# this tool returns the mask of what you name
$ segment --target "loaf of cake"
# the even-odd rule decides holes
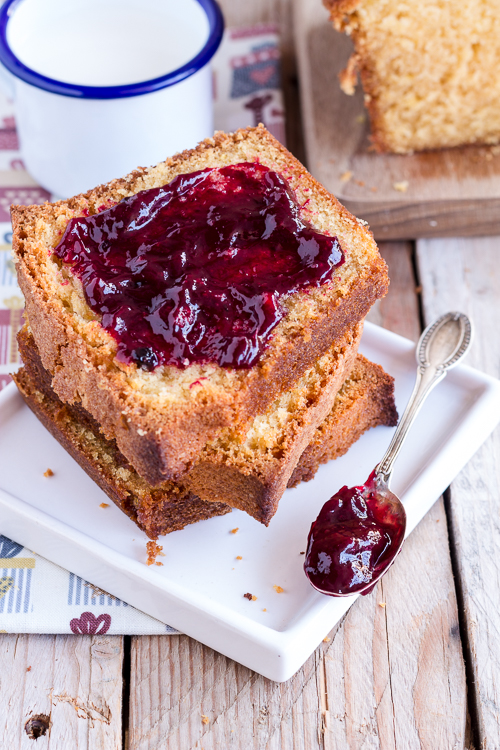
[[[18,388],[26,403],[48,430],[122,511],[126,513],[152,540],[195,522],[231,512],[232,507],[222,502],[208,502],[201,499],[181,482],[167,482],[153,488],[144,481],[120,452],[115,441],[104,437],[97,422],[80,404],[64,404],[52,389],[50,376],[43,366],[32,338],[26,328],[20,335],[20,344],[26,364],[13,376]],[[310,445],[302,455],[288,483],[290,487],[312,478],[320,464],[344,454],[352,444],[368,429],[380,424],[393,426],[397,420],[394,398],[393,379],[379,367],[358,354],[351,372],[343,384],[325,421],[314,431]],[[253,456],[246,455],[248,472],[253,471]]]
[[[62,403],[83,406],[143,480],[151,487],[182,479],[198,463],[206,446],[234,432],[242,444],[256,417],[262,415],[329,351],[341,346],[375,301],[387,292],[387,269],[368,229],[345,209],[262,126],[225,134],[221,133],[155,167],[141,170],[64,202],[12,209],[14,254],[30,327],[45,370],[50,374],[51,387]],[[166,267],[153,252],[165,242],[173,242],[176,248]],[[263,225],[257,242],[252,235],[253,216]],[[198,495],[206,476],[191,479]],[[227,226],[236,227],[226,247],[223,240]],[[223,250],[213,254],[211,243]],[[250,253],[240,256],[240,245]]]
[[[404,154],[409,152],[472,144],[496,144],[500,142],[500,85],[495,73],[500,67],[500,4],[495,0],[467,0],[457,3],[428,0],[408,0],[402,3],[394,0],[323,0],[336,29],[350,35],[354,44],[354,52],[340,78],[343,91],[353,94],[359,72],[370,119],[373,143],[378,150]]]

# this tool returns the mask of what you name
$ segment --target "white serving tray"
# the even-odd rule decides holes
[[[286,492],[268,529],[240,511],[189,526],[160,540],[164,548],[163,567],[146,567],[146,537],[117,507],[99,508],[106,497],[28,410],[13,384],[0,393],[0,532],[156,618],[277,682],[291,678],[357,597],[336,599],[321,595],[311,588],[302,570],[306,541],[310,525],[327,499],[343,485],[362,484],[388,445],[393,429],[380,427],[366,433],[347,455],[320,468],[314,480]],[[464,365],[453,370],[430,396],[409,435],[395,468],[392,489],[403,498],[407,512],[409,534],[500,420],[500,382]],[[360,351],[395,377],[398,411],[402,412],[413,386],[415,369],[414,343],[373,325],[366,324]],[[42,475],[50,467],[55,474],[49,480]],[[258,598],[249,602],[243,595],[248,592]],[[272,586],[282,586],[284,593],[277,593]]]

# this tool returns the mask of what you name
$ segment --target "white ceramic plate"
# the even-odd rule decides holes
[[[271,679],[279,682],[291,678],[357,597],[334,599],[315,593],[302,572],[303,554],[310,525],[327,499],[342,486],[363,483],[390,441],[393,429],[380,427],[366,433],[347,455],[321,468],[313,481],[286,492],[268,529],[239,511],[190,526],[163,538],[164,567],[146,566],[146,536],[114,506],[103,510],[98,506],[107,498],[41,425],[24,404],[13,385],[0,393],[0,532],[147,613]],[[464,365],[453,370],[429,397],[409,436],[396,465],[392,488],[405,501],[409,534],[500,420],[500,382]],[[415,368],[414,343],[373,325],[366,324],[360,351],[395,377],[397,408],[401,413],[413,387]],[[42,475],[49,466],[55,474],[48,480]],[[258,598],[249,602],[243,595],[248,592]],[[285,592],[277,593],[272,586],[281,586]]]

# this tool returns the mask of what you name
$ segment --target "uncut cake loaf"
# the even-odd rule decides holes
[[[13,206],[13,245],[19,281],[26,300],[27,318],[44,367],[51,377],[51,387],[64,404],[80,404],[99,425],[107,439],[116,441],[117,449],[149,485],[156,486],[168,480],[178,480],[195,465],[205,447],[228,430],[237,431],[243,441],[254,419],[291,388],[331,347],[340,346],[345,338],[364,317],[374,301],[386,293],[388,282],[387,270],[368,229],[345,209],[261,126],[226,134],[221,133],[155,167],[140,170],[67,201],[30,207]],[[132,362],[121,358],[121,344],[104,328],[107,312],[97,314],[89,305],[89,294],[115,292],[118,285],[134,285],[142,262],[139,249],[117,281],[83,282],[72,266],[54,252],[77,225],[85,228],[87,217],[94,222],[92,232],[103,232],[109,211],[124,209],[146,191],[180,185],[183,190],[199,181],[201,171],[209,169],[214,186],[233,164],[236,171],[258,173],[262,183],[271,178],[285,184],[283,194],[294,199],[295,220],[305,223],[307,232],[318,232],[338,244],[342,258],[329,277],[276,298],[269,295],[259,313],[275,306],[281,317],[268,336],[257,359],[249,366],[220,365],[211,361],[191,362],[182,358],[177,366],[170,363],[148,368],[144,359]],[[309,269],[315,266],[314,248],[307,247]],[[149,220],[138,215],[134,226]],[[147,315],[156,316],[153,304]],[[189,314],[182,323],[189,329]]]
[[[377,150],[400,153],[472,144],[496,144],[500,142],[500,82],[494,72],[500,69],[500,4],[495,0],[465,0],[457,4],[444,0],[408,0],[402,3],[395,0],[323,0],[336,29],[350,35],[354,44],[354,52],[340,78],[344,93],[353,94],[359,72],[370,118],[372,139]]]
[[[26,326],[18,337],[25,366],[13,376],[20,392],[27,404],[44,425],[119,508],[123,511],[152,539],[182,528],[191,523],[231,512],[232,506],[222,502],[208,502],[201,499],[181,482],[167,482],[153,488],[143,480],[117,448],[116,441],[105,438],[93,417],[78,404],[69,405],[61,402],[51,387],[51,376],[43,367],[32,337]],[[319,465],[344,454],[365,430],[381,424],[391,426],[397,423],[397,413],[395,408],[393,379],[378,366],[358,355],[351,371],[340,389],[326,418],[313,433],[311,442],[300,458],[293,474],[288,481],[288,487],[295,486],[301,481],[312,479]],[[287,421],[271,435],[265,435],[267,452],[276,452],[287,431]],[[255,453],[242,451],[241,462],[245,461],[250,473],[254,468]],[[276,462],[280,462],[279,456],[275,455]],[[286,465],[286,457],[280,461]]]

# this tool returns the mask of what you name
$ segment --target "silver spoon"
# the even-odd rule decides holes
[[[409,430],[429,393],[464,356],[470,347],[473,330],[469,319],[464,313],[450,312],[440,317],[424,331],[417,345],[416,355],[418,367],[414,389],[387,451],[363,486],[351,488],[344,487],[326,503],[310,530],[304,568],[307,576],[316,590],[331,596],[349,596],[355,593],[368,594],[391,565],[402,547],[406,526],[406,514],[403,504],[389,488],[394,464]]]

